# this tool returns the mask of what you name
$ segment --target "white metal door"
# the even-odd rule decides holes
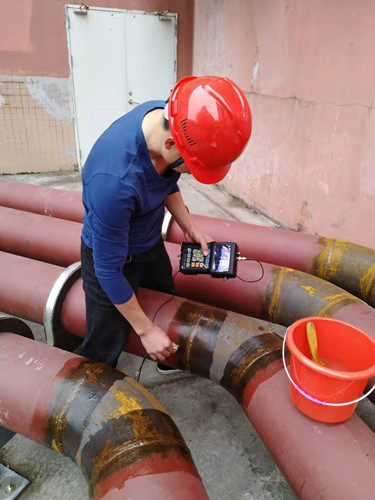
[[[127,71],[126,75],[128,96],[128,104],[132,107],[137,104],[152,99],[166,99],[174,85],[176,76],[176,15],[158,16],[134,12],[127,12],[125,18],[125,33],[126,39],[125,48]]]
[[[84,14],[78,5],[66,7],[68,42],[72,77],[78,164],[82,167],[93,144],[103,131],[115,120],[139,103],[152,99],[163,99],[167,97],[176,80],[177,14],[160,15],[151,13],[110,9],[90,8]]]

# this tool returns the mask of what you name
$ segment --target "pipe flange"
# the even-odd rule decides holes
[[[173,218],[171,213],[166,209],[162,225],[161,234],[162,232],[162,239],[165,241],[167,241],[168,235]]]
[[[0,315],[0,332],[5,332],[14,333],[30,339],[34,340],[34,336],[30,327],[21,319],[10,316],[4,315]]]
[[[76,262],[65,269],[55,281],[49,293],[45,306],[43,316],[43,322],[45,330],[47,343],[48,345],[56,346],[55,332],[57,327],[60,323],[62,306],[66,296],[71,287],[76,280],[81,277],[81,262]]]

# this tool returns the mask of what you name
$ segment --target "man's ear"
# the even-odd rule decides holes
[[[172,137],[168,137],[164,142],[165,149],[169,151],[170,150],[175,146],[175,143]]]

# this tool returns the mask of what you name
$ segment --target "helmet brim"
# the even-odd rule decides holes
[[[219,182],[224,179],[228,172],[231,166],[231,164],[220,167],[202,169],[186,162],[189,169],[194,178],[199,182],[205,184],[214,184]]]

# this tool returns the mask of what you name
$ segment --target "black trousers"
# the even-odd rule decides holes
[[[86,311],[86,336],[80,349],[82,355],[96,361],[105,363],[115,368],[120,357],[129,328],[129,324],[109,299],[99,283],[94,270],[92,250],[81,241],[81,257],[83,288],[85,293]],[[174,293],[171,263],[161,238],[155,247],[145,252],[136,255],[128,256],[129,263],[124,264],[123,273],[135,292],[139,286],[167,293]]]

